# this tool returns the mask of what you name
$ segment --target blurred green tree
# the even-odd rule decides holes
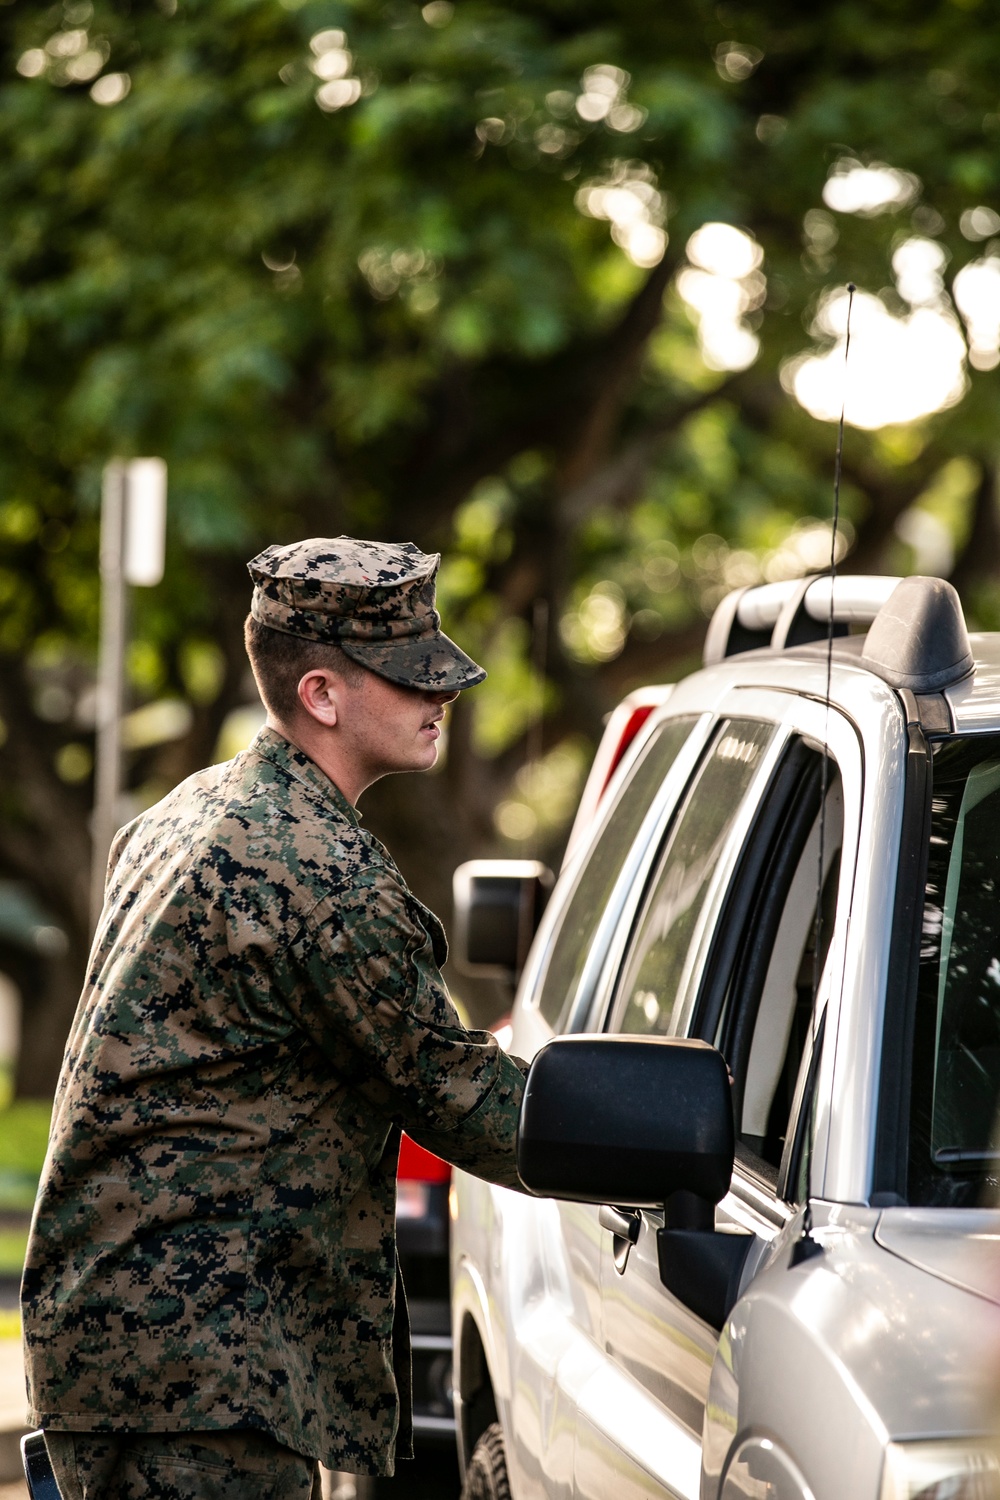
[[[791,396],[802,353],[837,347],[835,288],[850,278],[878,297],[886,335],[925,314],[962,341],[955,278],[972,265],[984,288],[968,373],[963,345],[941,410],[851,432],[845,458],[845,535],[858,568],[936,566],[952,573],[985,621],[999,560],[989,299],[996,232],[999,36],[989,0],[827,0],[806,10],[792,4],[428,0],[120,0],[0,1],[0,769],[0,875],[25,882],[67,935],[68,948],[31,1004],[19,1087],[30,1094],[50,1087],[86,954],[100,470],[109,455],[163,454],[171,471],[167,581],[135,601],[132,685],[136,703],[173,702],[170,733],[135,727],[130,783],[137,807],[212,757],[232,712],[251,697],[239,636],[249,594],[244,561],[267,542],[343,532],[415,541],[445,554],[440,593],[451,630],[492,669],[490,683],[455,711],[446,766],[420,789],[383,782],[365,804],[419,890],[441,908],[451,865],[503,837],[515,849],[554,840],[600,717],[630,684],[673,676],[694,662],[708,611],[729,585],[823,565],[834,433]]]

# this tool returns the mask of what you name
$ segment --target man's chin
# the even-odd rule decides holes
[[[439,752],[437,743],[425,747],[405,763],[400,763],[385,767],[379,774],[381,776],[393,774],[401,774],[409,772],[421,772],[430,770],[436,765]]]

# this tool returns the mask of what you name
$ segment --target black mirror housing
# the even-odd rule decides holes
[[[735,1147],[732,1101],[727,1066],[719,1051],[698,1040],[581,1035],[554,1039],[537,1052],[528,1076],[518,1129],[517,1166],[524,1185],[534,1194],[576,1201],[658,1208],[676,1191],[689,1191],[714,1204],[729,1191]]]
[[[454,920],[452,956],[459,970],[472,976],[517,981],[553,884],[552,871],[536,860],[471,860],[457,867],[453,876]]]

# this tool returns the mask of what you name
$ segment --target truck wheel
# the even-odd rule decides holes
[[[482,1434],[475,1447],[467,1469],[460,1500],[511,1500],[510,1490],[501,1428],[499,1423],[492,1423]]]

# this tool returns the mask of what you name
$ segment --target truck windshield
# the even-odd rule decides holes
[[[967,1206],[995,1200],[1000,1163],[1000,763],[1000,736],[945,741],[934,752],[930,845],[922,927],[911,1097],[908,1198],[912,1204]]]

